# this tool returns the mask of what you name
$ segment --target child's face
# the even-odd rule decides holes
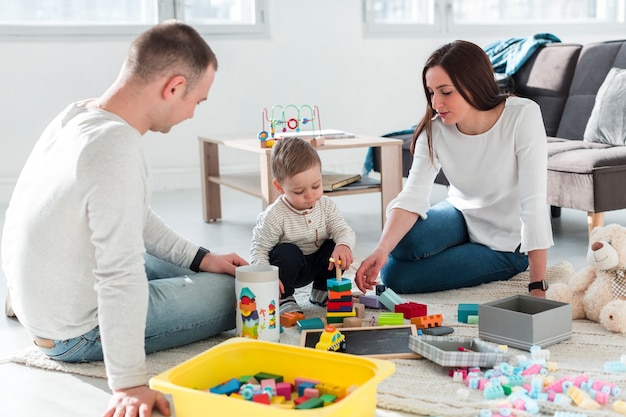
[[[317,201],[322,197],[323,192],[321,168],[318,166],[314,166],[309,169],[299,173],[289,178],[287,178],[280,184],[274,180],[275,185],[280,193],[285,195],[288,202],[296,209],[301,210],[312,208]]]

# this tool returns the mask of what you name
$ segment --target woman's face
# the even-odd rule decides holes
[[[436,111],[438,115],[444,124],[449,125],[456,124],[460,129],[460,125],[470,122],[471,116],[476,110],[466,101],[453,84],[447,72],[440,66],[433,66],[427,70],[425,75],[427,91],[428,91],[432,108]]]

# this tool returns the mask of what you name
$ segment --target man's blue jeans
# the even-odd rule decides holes
[[[146,270],[149,282],[149,302],[146,326],[145,345],[146,354],[195,342],[235,327],[235,279],[227,274],[197,273],[146,254]],[[97,361],[103,360],[102,348],[99,329],[96,327],[85,334],[68,340],[54,340],[55,345],[52,349],[40,348],[44,353],[53,359],[68,362]]]
[[[461,213],[447,201],[442,201],[429,209],[426,220],[419,219],[390,254],[387,263],[381,271],[382,282],[397,293],[423,293],[475,286],[484,283],[508,279],[528,268],[528,257],[517,250],[513,252],[502,252],[493,250],[483,245],[470,242],[466,223]]]

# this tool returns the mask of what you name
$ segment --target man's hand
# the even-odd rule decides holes
[[[202,260],[200,264],[200,270],[205,272],[220,273],[224,273],[235,276],[235,271],[237,266],[249,265],[247,261],[234,253],[222,255],[213,253],[207,253]]]
[[[151,389],[147,386],[139,386],[130,388],[114,390],[111,400],[109,402],[108,409],[103,415],[103,417],[150,417],[155,406],[158,411],[165,416],[171,416],[169,403],[162,393]]]

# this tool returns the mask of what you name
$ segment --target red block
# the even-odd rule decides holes
[[[410,319],[414,317],[427,316],[427,307],[426,305],[413,302],[410,301],[405,303],[395,305],[394,312],[399,313],[403,313],[405,319]]]

